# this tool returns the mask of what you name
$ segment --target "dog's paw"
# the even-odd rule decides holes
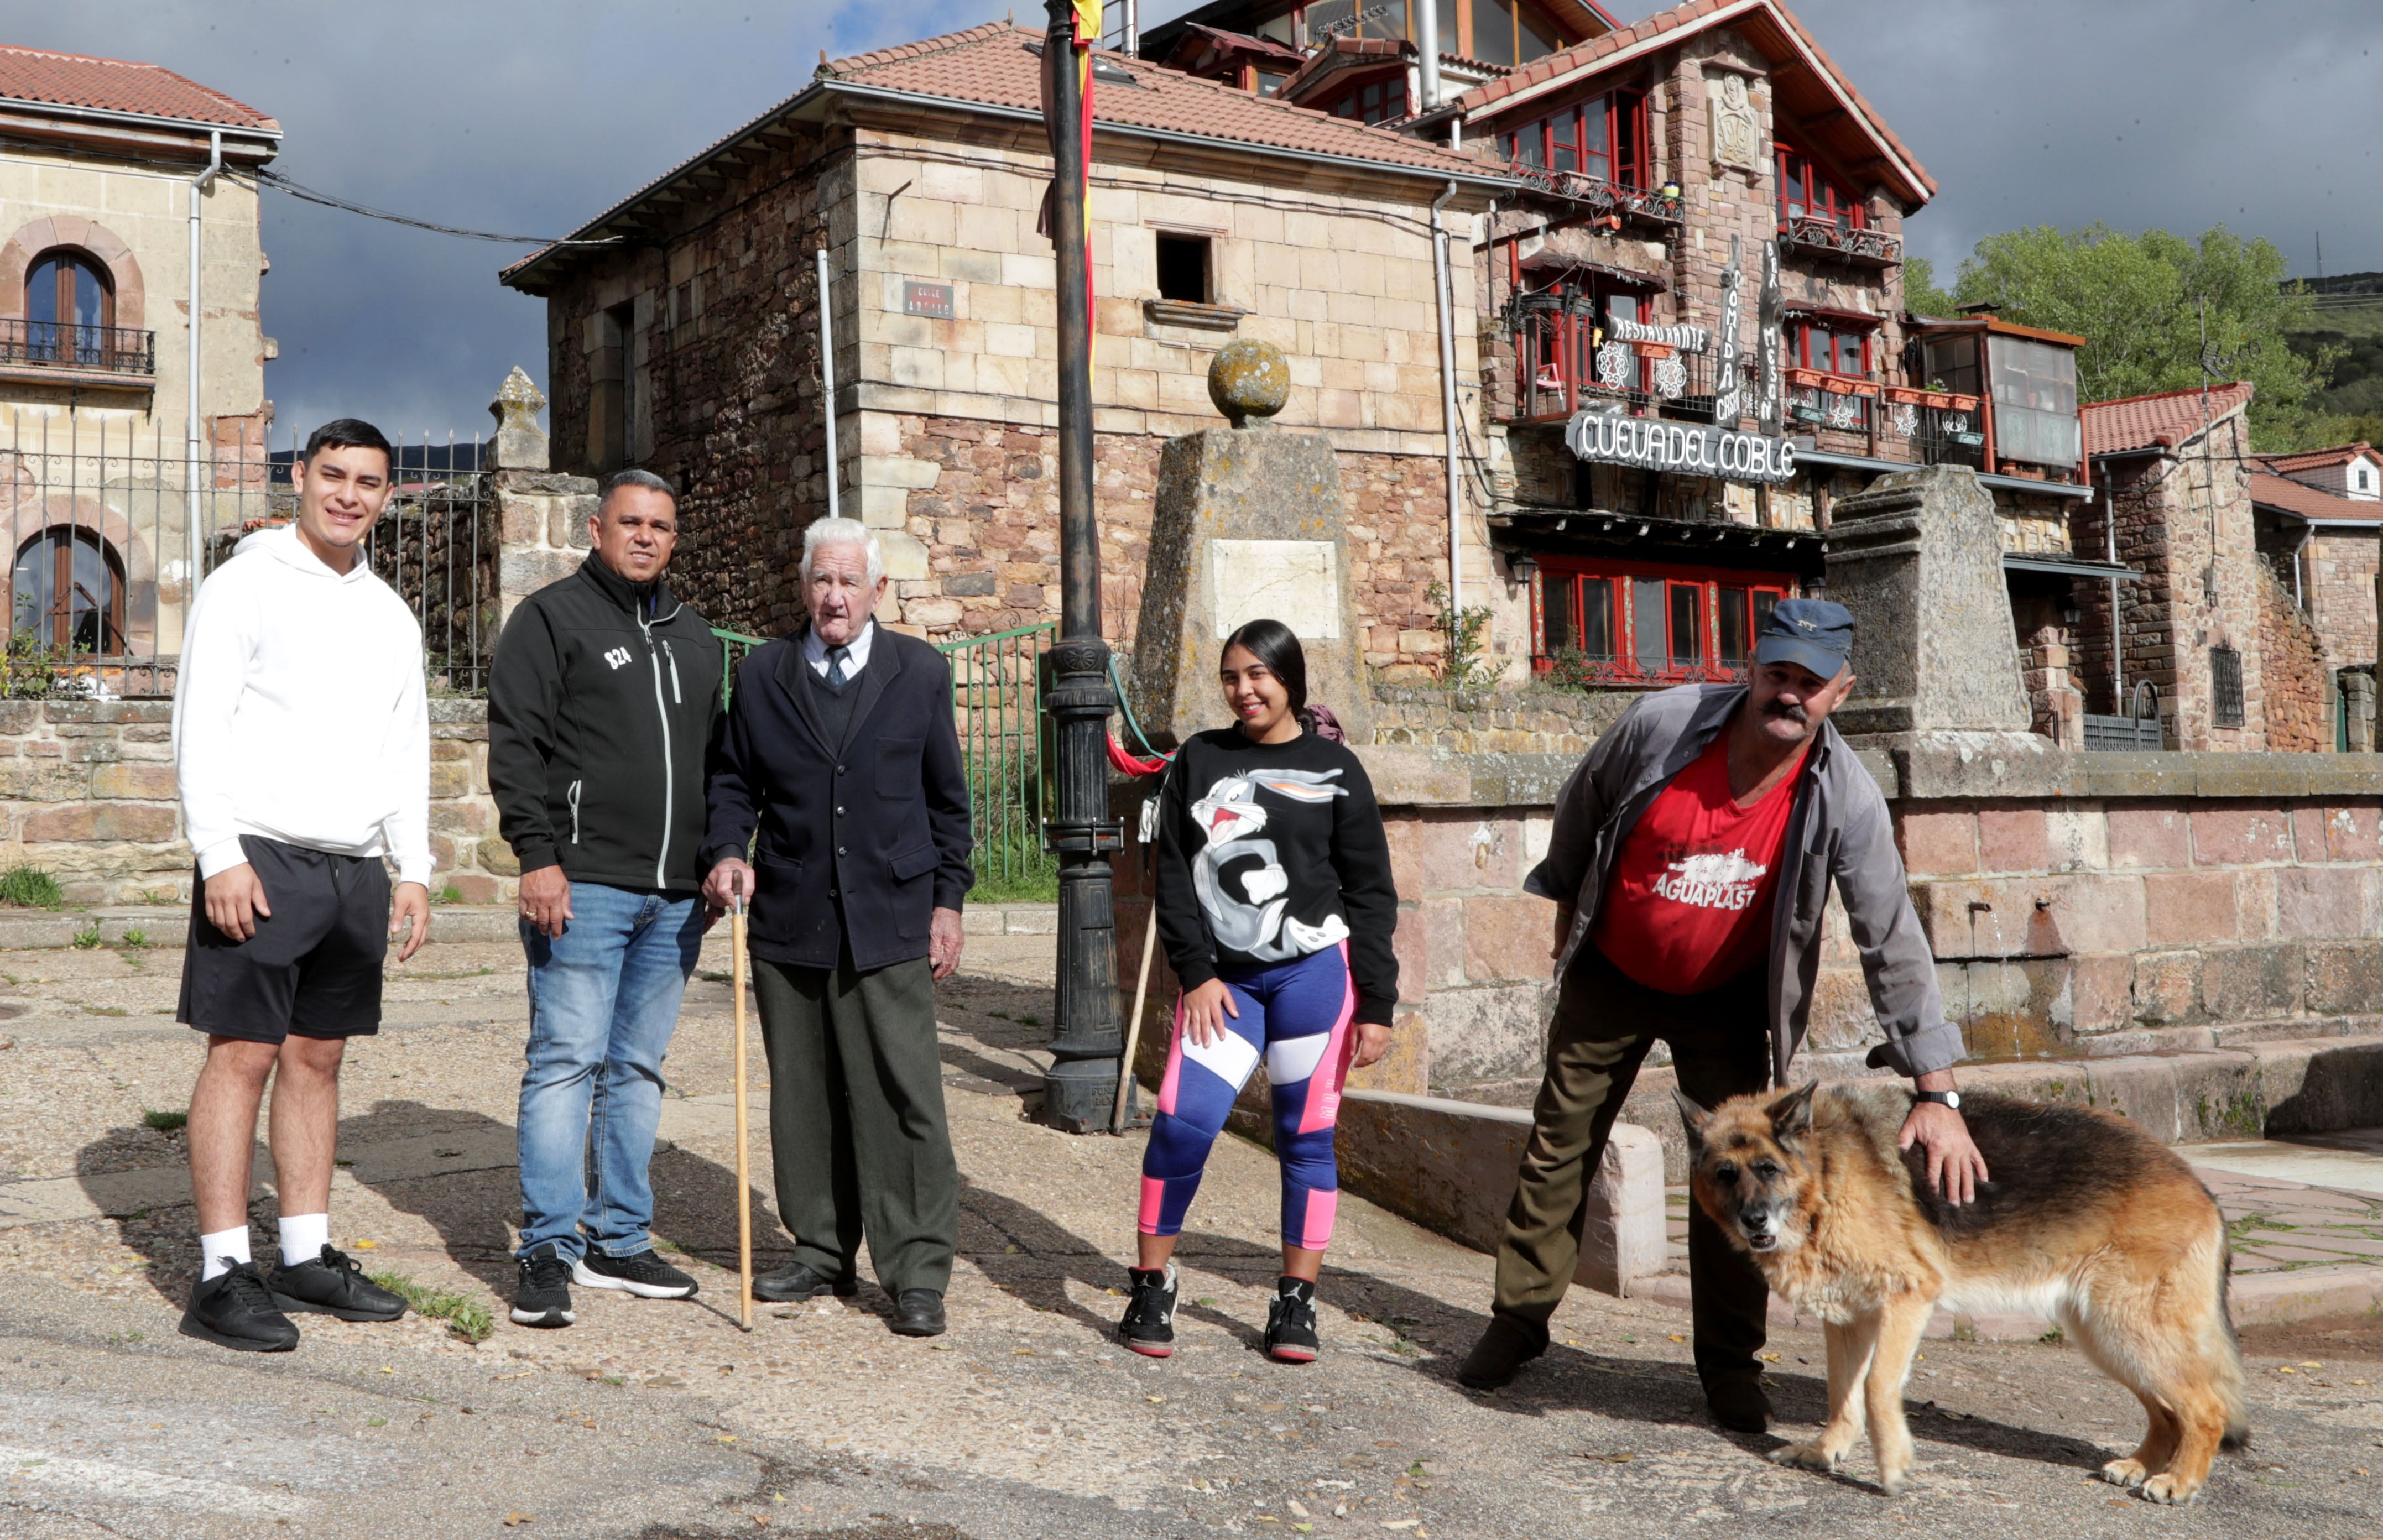
[[[1768,1458],[1774,1462],[1786,1466],[1829,1473],[1835,1472],[1839,1462],[1839,1457],[1825,1450],[1816,1442],[1791,1443],[1770,1452]]]
[[[2150,1475],[2148,1469],[2137,1460],[2129,1457],[2115,1460],[2101,1467],[2097,1474],[2105,1481],[2130,1489],[2142,1486]]]
[[[2150,1501],[2165,1505],[2183,1505],[2192,1502],[2198,1494],[2201,1484],[2188,1481],[2173,1473],[2165,1472],[2146,1479],[2140,1487],[2140,1495]]]
[[[1879,1478],[1880,1487],[1886,1496],[1893,1497],[1898,1496],[1909,1484],[1909,1469],[1906,1467],[1895,1469],[1882,1469]]]

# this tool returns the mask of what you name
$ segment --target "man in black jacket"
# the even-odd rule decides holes
[[[896,1302],[892,1330],[906,1337],[941,1334],[957,1235],[957,1177],[945,1116],[932,985],[955,968],[963,947],[959,909],[973,880],[969,794],[952,715],[949,666],[931,645],[876,625],[871,618],[885,591],[879,541],[857,521],[823,518],[806,529],[802,564],[809,623],[801,633],[755,650],[740,666],[722,754],[710,784],[705,897],[718,907],[751,894],[750,954],[771,1075],[771,1117],[779,1216],[796,1238],[796,1262],[755,1280],[755,1296],[779,1301],[855,1293],[857,1252],[864,1236],[882,1285]],[[759,821],[752,866],[744,858]]]
[[[489,776],[503,834],[520,864],[521,934],[528,955],[531,1020],[518,1122],[524,1214],[514,1323],[553,1328],[574,1321],[570,1282],[651,1298],[688,1298],[696,1280],[660,1260],[651,1248],[652,1193],[648,1173],[663,1090],[661,1069],[707,921],[698,896],[707,759],[721,721],[722,651],[705,621],[674,598],[661,581],[677,539],[674,491],[661,476],[632,469],[608,478],[588,527],[593,552],[575,573],[531,594],[506,622],[491,670]]]

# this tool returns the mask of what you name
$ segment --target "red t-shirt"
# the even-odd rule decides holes
[[[1591,939],[1622,973],[1648,988],[1683,996],[1710,991],[1762,961],[1767,952],[1778,860],[1803,761],[1749,809],[1738,807],[1730,791],[1724,733],[1654,798],[1620,852]]]

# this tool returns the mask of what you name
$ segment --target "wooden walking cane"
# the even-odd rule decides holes
[[[1152,889],[1150,906],[1146,916],[1144,942],[1132,1010],[1127,1032],[1109,1132],[1116,1136],[1123,1133],[1149,975],[1154,955],[1156,930],[1154,885],[1145,881],[1145,886]],[[1157,798],[1155,795],[1146,800],[1139,827],[1146,876],[1154,869],[1150,844],[1154,830]]]
[[[736,1166],[739,1197],[738,1227],[741,1329],[753,1330],[751,1194],[748,1149],[747,1029],[747,912],[741,883],[735,893],[732,912],[733,982],[735,1040],[734,1060]]]

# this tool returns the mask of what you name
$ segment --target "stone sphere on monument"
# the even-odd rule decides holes
[[[1215,355],[1208,373],[1209,394],[1218,410],[1238,428],[1265,425],[1265,420],[1278,413],[1286,403],[1290,382],[1287,361],[1278,347],[1263,339],[1241,339],[1226,344]]]

